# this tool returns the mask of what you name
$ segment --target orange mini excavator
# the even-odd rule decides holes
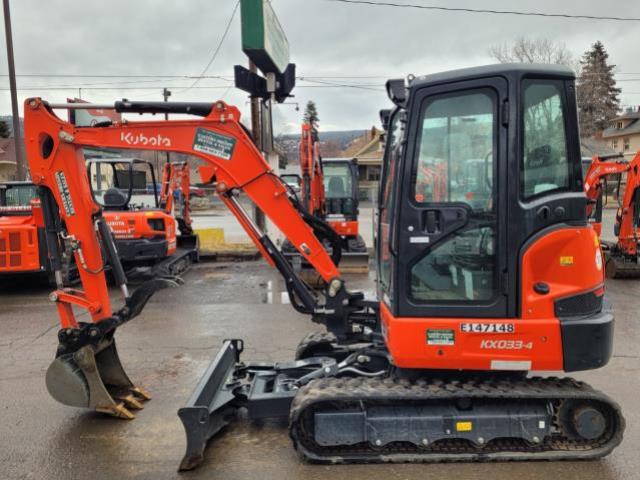
[[[606,275],[610,278],[640,278],[640,257],[639,253],[640,233],[640,154],[639,151],[630,162],[623,159],[622,155],[597,156],[593,157],[584,181],[585,192],[589,201],[587,211],[593,226],[600,236],[602,229],[602,223],[604,189],[603,184],[608,176],[618,174],[618,208],[616,212],[614,227],[615,242],[603,240],[602,247],[605,254],[606,268]],[[620,191],[623,177],[625,181],[624,193]]]
[[[164,164],[160,186],[156,180],[153,166],[150,162],[135,158],[92,158],[88,163],[88,173],[92,181],[92,190],[95,200],[103,207],[103,216],[113,233],[119,257],[130,275],[138,274],[174,276],[185,272],[193,262],[198,261],[198,242],[191,225],[190,208],[190,180],[189,167],[185,162]],[[175,212],[176,195],[181,208]]]
[[[119,273],[110,232],[92,196],[81,148],[86,145],[174,151],[199,156],[205,164],[200,171],[204,183],[214,183],[219,196],[248,232],[265,259],[283,275],[292,306],[328,330],[311,336],[299,345],[295,360],[272,363],[241,362],[242,340],[226,340],[185,406],[178,412],[187,433],[187,451],[180,468],[189,470],[201,463],[207,440],[220,431],[240,408],[247,408],[249,418],[286,417],[294,446],[305,459],[323,463],[594,459],[608,454],[621,442],[625,423],[617,402],[583,382],[568,378],[527,376],[534,371],[582,371],[604,367],[612,355],[614,316],[604,297],[603,263],[597,235],[588,222],[583,188],[573,72],[565,67],[515,64],[472,68],[386,83],[394,107],[389,120],[377,226],[377,299],[365,299],[363,293],[350,291],[304,214],[242,126],[238,109],[222,103],[117,102],[110,107],[120,112],[188,114],[202,117],[184,120],[119,122],[106,126],[76,127],[53,115],[56,108],[84,108],[75,104],[52,104],[35,97],[25,103],[25,136],[32,178],[57,204],[66,229],[58,234],[72,238],[84,290],[59,289],[51,294],[61,317],[58,351],[46,377],[50,393],[60,402],[128,417],[147,395],[128,380],[115,352],[114,334],[119,326],[139,314],[152,292],[171,283],[157,278],[129,293],[123,273],[116,274],[124,296],[124,307],[112,310],[103,271],[103,252]],[[266,233],[258,228],[236,200],[241,190],[256,204],[324,279],[324,289],[315,291],[303,282]],[[418,170],[446,171],[444,191],[434,200],[426,176],[418,186]],[[91,321],[79,323],[72,307],[88,310]],[[484,171],[480,182],[464,177],[477,174],[478,164]]]
[[[306,212],[328,224],[331,228],[323,242],[342,273],[360,273],[369,271],[369,254],[365,243],[359,232],[358,168],[355,160],[347,158],[326,159],[321,156],[318,135],[308,123],[302,125],[299,149],[301,175],[299,179],[301,203]],[[282,247],[284,253],[296,266],[301,257],[291,242],[285,240]],[[333,252],[334,244],[339,244],[340,252]]]

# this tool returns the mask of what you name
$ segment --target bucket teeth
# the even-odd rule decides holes
[[[135,415],[131,411],[127,409],[123,403],[112,404],[114,405],[104,406],[96,406],[95,409],[97,412],[107,414],[122,419],[131,420],[135,418]]]
[[[146,390],[141,387],[132,387],[130,390],[132,394],[142,400],[146,401],[151,400],[151,396]]]
[[[128,394],[130,395],[115,397],[126,405],[126,407],[130,409],[139,410],[144,408],[143,404],[132,394]]]

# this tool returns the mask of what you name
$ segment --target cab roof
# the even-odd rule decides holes
[[[513,63],[509,64],[497,64],[475,67],[454,70],[417,77],[409,83],[409,88],[421,87],[445,83],[449,83],[488,77],[493,77],[500,76],[518,79],[525,77],[537,77],[539,78],[550,77],[566,80],[573,80],[577,77],[571,68],[562,65],[540,64]]]

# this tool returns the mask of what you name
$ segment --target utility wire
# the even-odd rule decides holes
[[[185,89],[180,91],[181,93],[189,90],[197,85],[203,77],[214,61],[217,57],[226,38],[230,28],[239,6],[241,0],[238,0],[235,5],[231,15],[227,23],[226,27],[222,36],[219,42],[210,59],[200,75],[194,81],[191,86]]]
[[[493,14],[506,15],[529,16],[557,18],[592,20],[620,21],[625,22],[640,22],[640,18],[626,17],[604,16],[581,15],[552,13],[502,10],[484,9],[478,9],[455,7],[450,7],[415,4],[405,4],[382,1],[364,0],[323,0],[328,2],[341,3],[356,4],[374,6],[381,6],[418,9],[470,13]]]

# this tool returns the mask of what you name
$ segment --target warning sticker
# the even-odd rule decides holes
[[[563,266],[570,266],[574,264],[574,257],[572,256],[561,256],[560,259],[560,265]]]
[[[62,200],[63,206],[66,216],[71,216],[75,215],[75,209],[71,197],[66,177],[62,171],[56,171],[55,175],[57,186]]]
[[[198,128],[193,143],[193,150],[215,156],[224,160],[230,160],[233,154],[236,142],[235,138],[226,136],[203,128]]]
[[[426,339],[428,345],[455,345],[455,333],[453,329],[428,329],[426,333]]]

